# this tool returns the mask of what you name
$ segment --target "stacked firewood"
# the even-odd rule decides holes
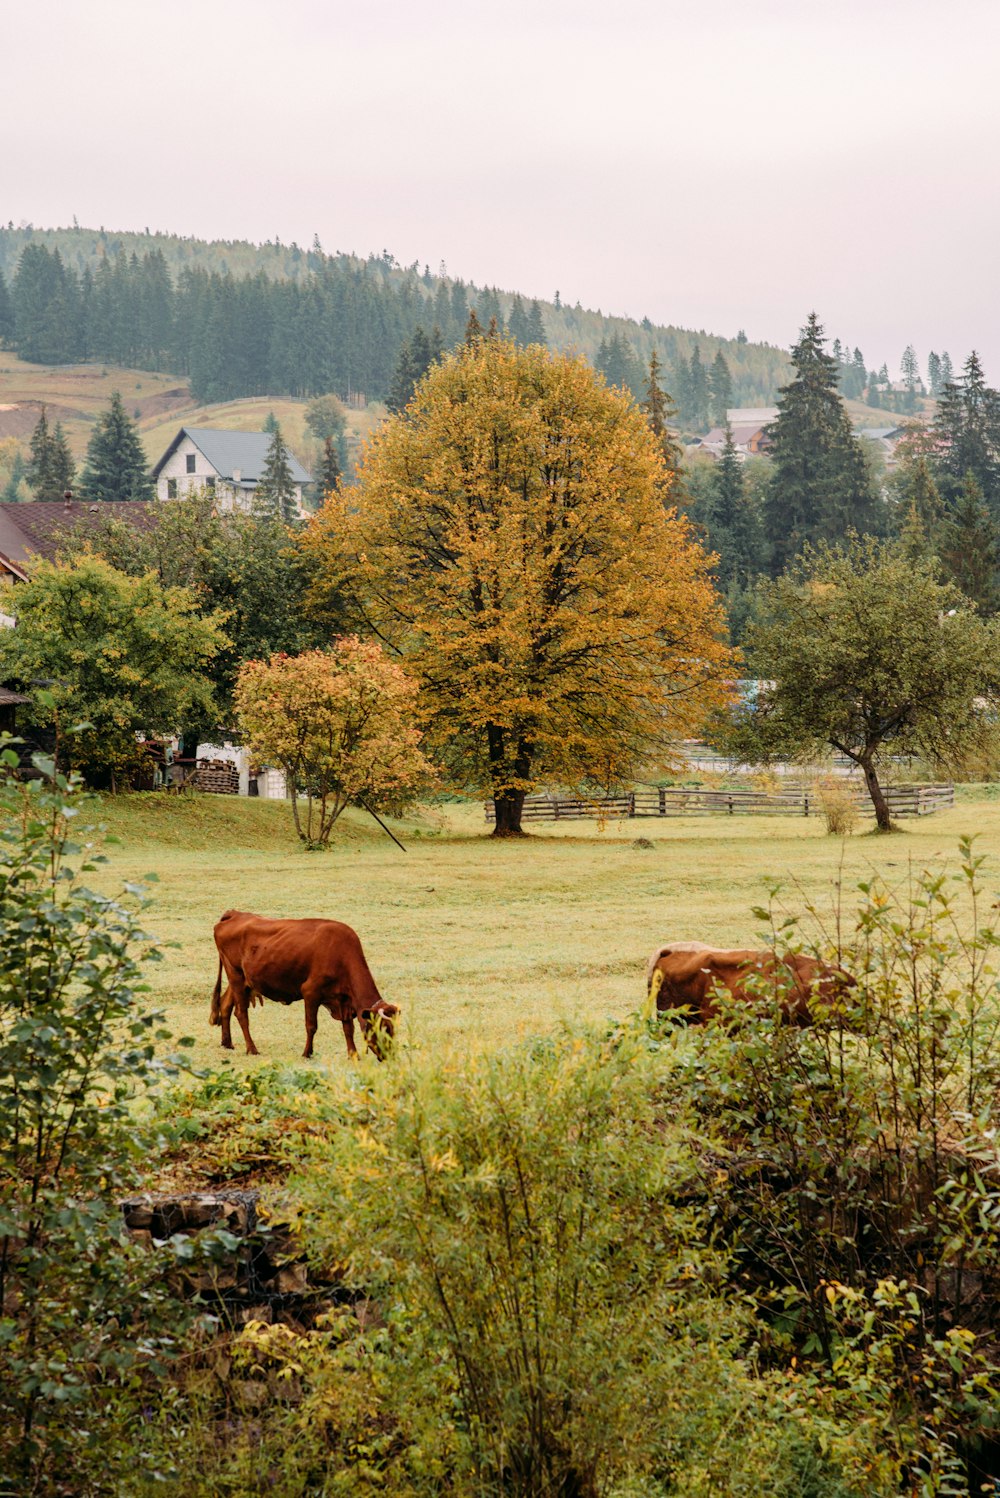
[[[162,1196],[145,1195],[121,1203],[125,1226],[135,1241],[151,1247],[178,1234],[195,1239],[202,1231],[223,1229],[238,1241],[236,1246],[207,1262],[203,1255],[179,1270],[182,1291],[217,1307],[228,1323],[238,1326],[252,1320],[307,1325],[334,1300],[347,1298],[339,1288],[312,1282],[300,1246],[287,1224],[264,1223],[259,1219],[257,1191],[226,1188]]]
[[[212,759],[204,758],[198,760],[196,773],[194,779],[195,785],[202,791],[217,794],[239,794],[239,775],[237,767],[232,761],[224,759]]]

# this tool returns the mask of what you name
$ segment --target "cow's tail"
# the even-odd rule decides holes
[[[657,999],[664,980],[663,969],[655,968],[650,979],[647,996],[643,1009],[642,1016],[644,1020],[652,1020],[657,1014]]]
[[[222,959],[220,954],[217,980],[212,995],[210,1011],[210,1025],[217,1026],[221,1024],[221,1001],[223,966]]]

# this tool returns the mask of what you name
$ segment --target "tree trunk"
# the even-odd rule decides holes
[[[495,823],[493,836],[499,837],[525,836],[521,823],[525,793],[522,789],[517,791],[508,791],[494,797],[495,813]]]
[[[879,782],[873,763],[869,757],[863,757],[858,760],[864,772],[867,786],[874,807],[878,831],[887,832],[892,830],[892,826],[888,804]]]
[[[519,740],[513,766],[513,777],[509,776],[509,764],[505,731],[497,725],[486,724],[487,740],[494,792],[495,822],[493,837],[514,837],[525,836],[521,824],[525,794],[525,789],[512,790],[506,782],[512,777],[525,783],[530,772],[532,757],[532,750],[523,740]]]

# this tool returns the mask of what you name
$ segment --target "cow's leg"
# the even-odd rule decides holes
[[[313,1044],[318,1025],[318,1013],[321,1001],[321,995],[320,990],[305,986],[302,990],[305,1023],[306,1041],[303,1058],[311,1058],[313,1054]]]
[[[251,1037],[248,1016],[248,1003],[250,990],[242,974],[233,973],[230,977],[229,993],[231,997],[228,1011],[223,1000],[223,1044],[232,1047],[229,1018],[230,1012],[234,1011],[245,1041],[246,1054],[256,1056],[259,1052]]]
[[[354,1016],[353,1011],[349,1004],[345,1004],[342,1011],[342,1023],[346,1041],[349,1061],[358,1059],[358,1053],[354,1038]]]
[[[233,1045],[231,1033],[231,1017],[234,1000],[232,985],[228,984],[221,997],[219,1011],[219,1021],[221,1029],[221,1047],[227,1049],[233,1049]]]

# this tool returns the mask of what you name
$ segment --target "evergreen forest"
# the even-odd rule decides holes
[[[671,388],[678,391],[680,416],[690,430],[706,429],[727,404],[770,404],[788,372],[786,351],[739,336],[733,339],[611,316],[564,303],[557,291],[550,301],[476,285],[415,263],[403,268],[388,251],[365,258],[294,245],[209,242],[162,234],[117,234],[80,228],[40,230],[10,226],[0,229],[0,341],[28,361],[46,364],[93,362],[168,371],[188,378],[194,396],[206,403],[259,395],[303,397],[330,392],[393,402],[415,336],[419,368],[421,347],[450,347],[462,337],[470,312],[523,345],[536,342],[581,352],[614,384],[622,384],[640,398],[649,357],[656,352]]]

